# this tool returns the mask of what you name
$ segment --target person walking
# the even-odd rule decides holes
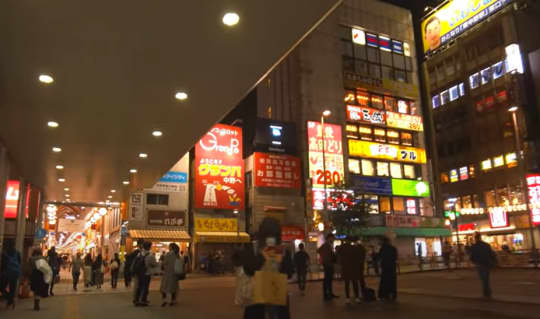
[[[92,269],[93,261],[91,256],[90,253],[87,253],[84,259],[83,272],[83,276],[84,284],[86,288],[90,287],[91,283],[92,275]]]
[[[382,244],[379,253],[379,257],[381,269],[381,276],[379,290],[378,294],[380,299],[385,300],[394,301],[397,297],[397,257],[398,259],[397,249],[391,245],[389,238],[383,236]]]
[[[110,264],[111,274],[111,286],[114,290],[115,289],[117,288],[118,278],[121,262],[118,253],[115,253],[113,259],[112,259]]]
[[[30,282],[30,286],[34,296],[34,310],[39,312],[40,308],[40,301],[41,297],[48,297],[48,284],[52,283],[53,273],[54,273],[49,264],[46,258],[44,257],[40,248],[36,248],[32,253],[32,256],[30,260],[31,267]]]
[[[125,256],[124,273],[124,278],[125,288],[130,287],[131,283],[133,279],[132,266],[134,262],[136,257],[137,257],[141,250],[139,247],[142,247],[142,241],[138,241],[138,245],[136,249],[132,252],[128,254]]]
[[[357,245],[353,246],[352,242],[359,240],[355,237],[349,237],[341,247],[338,254],[338,258],[342,271],[342,277],[345,283],[346,304],[351,304],[350,293],[350,285],[352,284],[356,302],[360,302],[359,286],[363,289],[365,288],[364,279],[364,265],[366,252],[362,245]]]
[[[452,248],[449,242],[445,242],[442,253],[443,257],[444,263],[448,270],[451,271],[451,267],[450,263],[452,251]]]
[[[170,294],[171,296],[170,306],[176,305],[176,301],[177,293],[179,288],[178,281],[178,275],[177,271],[181,272],[185,271],[184,262],[182,258],[179,253],[180,250],[178,245],[172,242],[169,246],[169,251],[164,255],[162,266],[163,274],[161,282],[160,289],[162,296],[163,301],[161,306],[163,307],[167,306],[167,295]]]
[[[98,289],[101,289],[102,283],[103,285],[104,269],[104,264],[103,259],[101,254],[99,254],[96,259],[92,265],[92,272],[94,276],[95,283]]]
[[[333,244],[335,238],[333,234],[327,234],[325,243],[319,247],[317,251],[320,256],[322,263],[324,271],[323,288],[323,297],[326,302],[334,298],[340,297],[333,293],[333,285],[334,273],[335,269],[334,267],[336,260],[336,255],[334,251]]]
[[[50,283],[49,294],[50,296],[54,296],[53,288],[55,283],[59,278],[58,278],[60,270],[60,265],[59,258],[58,253],[57,255],[54,245],[48,252],[47,259],[48,263],[52,270],[53,274],[53,275],[52,279]]]
[[[495,267],[497,263],[497,259],[495,254],[490,245],[486,242],[482,241],[481,234],[477,233],[475,236],[475,244],[470,248],[471,254],[471,260],[476,266],[480,279],[482,283],[483,293],[484,298],[492,298],[492,291],[490,285],[490,274],[491,270]]]
[[[0,290],[6,301],[7,301],[6,308],[15,308],[15,299],[18,281],[21,275],[21,258],[19,252],[15,248],[13,240],[6,240],[4,251],[2,255],[2,261],[0,269]]]
[[[83,267],[83,262],[81,258],[81,253],[77,252],[71,263],[71,269],[73,280],[73,290],[77,292],[77,286],[79,281],[81,270]]]
[[[302,296],[305,295],[306,284],[307,274],[309,268],[310,260],[309,255],[305,251],[305,247],[303,243],[300,243],[298,247],[299,251],[295,253],[294,258],[294,265],[296,270],[299,289]]]

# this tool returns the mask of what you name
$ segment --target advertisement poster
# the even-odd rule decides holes
[[[323,188],[326,180],[327,187],[331,187],[344,181],[343,151],[341,125],[324,124],[324,134],[320,122],[315,122],[309,121],[307,124],[309,155],[309,175],[312,180],[312,186],[315,188]],[[323,135],[324,135],[325,155],[326,172],[323,172]]]
[[[349,140],[349,154],[352,156],[356,156],[390,160],[422,164],[426,164],[426,154],[424,149],[387,144],[355,140]]]
[[[388,127],[398,128],[407,130],[420,131],[420,132],[424,130],[423,125],[422,118],[419,116],[398,113],[387,111],[386,114],[386,122]]]
[[[421,25],[424,52],[427,54],[431,53],[442,45],[457,37],[474,26],[513,2],[513,0],[452,0],[441,7],[431,15],[425,18]]]
[[[132,220],[141,221],[143,220],[143,209],[142,211],[143,194],[141,193],[132,193],[130,199],[130,211],[131,209],[130,217]]]
[[[540,174],[528,174],[526,177],[528,189],[529,202],[531,207],[531,216],[533,224],[536,226],[540,225]]]
[[[347,120],[355,122],[362,122],[376,124],[385,124],[385,112],[381,110],[365,107],[350,105],[346,105],[347,116]]]
[[[195,146],[195,208],[204,209],[204,208],[215,209],[244,209],[244,164],[242,152],[242,129],[238,127],[220,124],[216,124]]]
[[[254,186],[259,187],[268,187],[291,188],[299,189],[301,186],[301,168],[300,159],[297,157],[286,155],[269,154],[256,152],[254,155]]]

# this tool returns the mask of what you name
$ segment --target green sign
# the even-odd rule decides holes
[[[460,215],[460,213],[456,211],[445,211],[444,213],[444,217],[451,218],[459,217]]]
[[[429,184],[423,181],[410,180],[398,179],[392,179],[392,195],[402,196],[423,197],[429,197],[430,193]]]

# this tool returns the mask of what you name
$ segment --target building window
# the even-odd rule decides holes
[[[401,179],[402,177],[401,164],[399,163],[390,163],[390,169],[391,175],[393,178],[397,178]]]
[[[391,130],[389,130],[387,131],[388,143],[395,144],[399,144],[400,142],[399,135],[400,137],[399,132]]]
[[[449,177],[448,173],[444,172],[445,173],[441,173],[441,183],[448,183],[449,181]]]
[[[484,193],[485,201],[487,207],[496,207],[497,205],[496,200],[495,191],[491,190]]]
[[[409,105],[407,101],[402,100],[398,100],[398,111],[399,113],[408,114],[409,112]]]
[[[385,213],[387,214],[391,212],[390,198],[388,197],[380,197],[379,199],[380,211],[381,213]]]
[[[154,194],[148,193],[146,197],[147,201],[146,200],[147,205],[163,205],[167,206],[169,202],[169,195],[165,194]]]
[[[462,197],[462,202],[463,208],[473,208],[472,197],[469,195]]]
[[[380,50],[379,50],[375,48],[368,47],[367,49],[367,53],[368,61],[371,62],[376,63],[380,63]]]
[[[404,198],[400,197],[393,197],[393,209],[395,213],[405,213],[405,211]]]
[[[390,176],[389,171],[389,163],[385,162],[377,162],[377,176]]]
[[[475,73],[469,77],[469,81],[470,87],[471,89],[475,89],[479,87],[480,85],[480,75],[479,73]]]
[[[394,112],[396,109],[396,99],[394,98],[385,96],[384,98],[385,110],[388,111]]]
[[[415,167],[416,166],[412,165],[405,164],[403,165],[404,169],[404,177],[410,179],[414,179],[416,178]]]
[[[417,214],[417,210],[416,199],[410,198],[407,199],[407,205],[406,203],[407,209],[407,214],[411,215],[415,215]]]
[[[378,196],[376,195],[363,195],[363,198],[368,208],[368,213],[371,214],[379,214],[379,205]]]
[[[378,109],[384,109],[383,99],[381,96],[372,94],[371,97],[371,106]]]
[[[356,159],[349,159],[348,163],[349,169],[350,172],[356,174],[360,174],[360,161]]]
[[[373,176],[375,175],[373,162],[369,160],[362,159],[361,161],[362,169],[362,175],[369,176]]]
[[[413,145],[412,140],[412,134],[410,133],[405,132],[401,132],[401,141],[402,145],[412,146]]]
[[[358,105],[365,107],[368,107],[369,105],[369,95],[367,92],[363,91],[357,91],[356,96],[357,101]]]

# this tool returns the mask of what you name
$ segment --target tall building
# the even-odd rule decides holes
[[[308,241],[316,241],[332,226],[326,216],[339,213],[345,213],[358,203],[365,205],[368,213],[367,225],[359,225],[348,232],[368,239],[375,246],[381,236],[391,236],[404,259],[420,254],[425,255],[440,255],[442,237],[451,235],[441,216],[437,216],[433,207],[433,192],[430,177],[430,160],[426,157],[424,132],[418,84],[418,75],[412,17],[408,10],[381,1],[369,0],[347,0],[313,32],[256,87],[249,99],[258,106],[249,119],[244,119],[244,145],[252,145],[253,149],[245,151],[248,193],[246,197],[246,211],[251,229],[256,229],[264,216],[278,216],[295,232],[305,230]],[[291,182],[284,172],[301,173],[301,180]],[[302,168],[298,171],[287,169],[296,159]],[[276,180],[276,171],[285,180],[290,181],[284,184]]]
[[[440,207],[448,217],[454,220],[454,242],[470,243],[474,233],[480,232],[495,248],[517,250],[530,249],[533,244],[533,231],[536,244],[540,241],[537,227],[540,222],[540,213],[538,209],[538,178],[539,160],[537,147],[540,137],[538,128],[539,120],[538,97],[540,85],[540,39],[534,30],[539,30],[539,1],[486,0],[482,1],[464,1],[446,1],[427,15],[422,22],[422,30],[426,59],[422,69],[427,84],[427,98],[431,103],[426,116],[432,135],[436,192],[436,207]]]

